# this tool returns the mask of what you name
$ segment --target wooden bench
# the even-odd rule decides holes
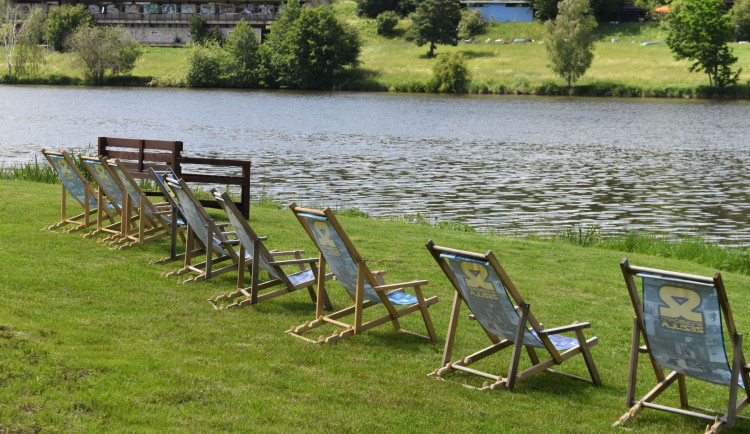
[[[138,179],[152,179],[147,169],[152,168],[157,172],[171,169],[180,177],[189,182],[228,185],[238,185],[241,189],[241,202],[237,204],[245,218],[249,218],[250,188],[250,172],[251,162],[246,160],[184,157],[181,154],[183,150],[183,142],[177,141],[149,140],[105,137],[98,137],[98,155],[114,159],[119,159],[133,176]],[[232,175],[207,172],[199,170],[201,166],[237,167],[241,169],[241,175]],[[200,200],[206,206],[218,208],[218,204],[211,200]],[[182,170],[185,164],[191,167],[187,170]],[[196,171],[192,168],[196,166],[200,167]]]

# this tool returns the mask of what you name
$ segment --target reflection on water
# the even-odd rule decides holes
[[[2,86],[0,90],[0,163],[31,161],[41,147],[94,150],[97,135],[184,141],[187,155],[252,159],[254,194],[263,190],[277,199],[318,206],[356,207],[378,216],[421,213],[434,218],[466,222],[481,229],[509,232],[553,232],[567,224],[596,224],[608,230],[644,228],[678,234],[701,232],[727,243],[750,243],[748,162],[750,127],[747,122],[750,106],[744,102],[662,101],[591,99],[484,97],[445,97],[418,95],[206,91],[146,89],[94,89]]]

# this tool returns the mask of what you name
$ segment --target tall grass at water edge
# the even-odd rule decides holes
[[[599,226],[593,225],[589,226],[575,225],[561,229],[554,238],[560,241],[583,247],[598,247],[625,252],[645,254],[660,257],[691,261],[712,267],[724,271],[738,272],[744,274],[750,274],[750,247],[722,246],[699,235],[675,238],[668,235],[645,231],[628,231],[623,233],[605,234]]]

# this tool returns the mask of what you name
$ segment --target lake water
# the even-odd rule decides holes
[[[747,102],[417,95],[370,93],[321,93],[163,89],[83,88],[0,86],[0,164],[8,165],[40,158],[39,148],[96,151],[96,136],[125,137],[184,141],[186,155],[251,159],[254,196],[262,191],[283,202],[295,201],[308,206],[357,207],[376,216],[415,215],[467,223],[479,229],[513,233],[554,233],[564,227],[597,225],[604,230],[647,229],[678,235],[700,233],[727,244],[750,244],[750,106]]]

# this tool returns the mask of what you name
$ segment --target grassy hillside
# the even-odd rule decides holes
[[[609,426],[623,413],[633,312],[618,267],[622,252],[437,229],[431,227],[353,217],[340,217],[343,225],[373,269],[386,268],[388,283],[420,278],[430,280],[424,291],[441,299],[430,311],[441,342],[437,345],[394,331],[387,325],[337,344],[317,347],[291,337],[283,331],[310,319],[313,311],[307,292],[298,292],[237,311],[214,311],[205,298],[234,288],[234,276],[226,275],[207,282],[185,285],[159,274],[174,267],[147,265],[150,261],[167,255],[167,242],[157,242],[124,251],[112,250],[94,240],[58,231],[39,231],[58,218],[59,185],[0,180],[0,260],[4,265],[0,288],[4,303],[0,304],[0,432],[63,431],[172,431],[181,432],[252,431],[275,432],[345,431],[506,432],[624,432]],[[600,343],[592,352],[605,385],[598,387],[543,373],[518,385],[515,391],[480,392],[462,387],[462,383],[478,385],[476,378],[458,375],[443,383],[425,375],[439,366],[453,291],[423,246],[428,237],[443,245],[478,251],[493,250],[546,328],[581,320],[593,323],[586,335],[599,337]],[[273,249],[305,248],[309,257],[317,253],[289,210],[253,204],[250,221]],[[646,409],[629,427],[638,432],[700,432],[706,422]],[[750,330],[750,276],[723,273],[739,331]],[[688,262],[630,254],[631,263],[710,276],[715,270]],[[692,404],[720,408],[727,404],[725,388],[688,381]],[[466,354],[488,343],[479,328],[464,316],[460,319],[456,354]],[[499,354],[483,365],[485,369],[505,373],[509,354]],[[639,392],[643,393],[652,379],[645,361],[640,364]],[[329,286],[335,307],[343,307],[347,298],[334,282]],[[403,319],[404,326],[422,332],[423,324],[413,314]],[[586,375],[581,359],[563,364],[569,372]],[[750,421],[740,420],[736,432],[750,429]],[[661,402],[676,403],[674,393]]]
[[[641,46],[643,41],[663,41],[666,37],[666,29],[656,22],[626,24],[601,24],[596,33],[598,41],[592,66],[579,81],[573,93],[589,95],[695,96],[706,94],[700,87],[709,84],[705,74],[688,72],[689,62],[676,62],[665,44]],[[542,23],[496,23],[489,25],[485,33],[474,38],[472,43],[461,42],[455,47],[438,45],[437,53],[456,51],[466,54],[472,79],[468,89],[474,93],[512,93],[567,94],[565,81],[551,72],[543,42],[545,35]],[[409,19],[402,20],[397,27],[397,35],[391,39],[377,35],[374,20],[357,18],[355,1],[345,0],[334,3],[333,8],[338,17],[357,28],[363,41],[360,67],[342,74],[336,87],[349,90],[423,91],[431,77],[435,59],[426,58],[427,47],[419,47],[403,40],[410,23]],[[147,48],[130,78],[115,80],[111,84],[148,84],[159,86],[183,86],[186,66],[185,49]],[[83,79],[82,71],[74,69],[67,54],[49,53],[39,76],[28,81],[56,83],[79,82]],[[744,69],[739,79],[741,86],[730,95],[743,96],[748,93],[750,77],[750,44],[730,44],[739,59],[736,67]],[[534,39],[531,43],[505,44],[493,42],[499,39],[507,41],[518,39]]]

